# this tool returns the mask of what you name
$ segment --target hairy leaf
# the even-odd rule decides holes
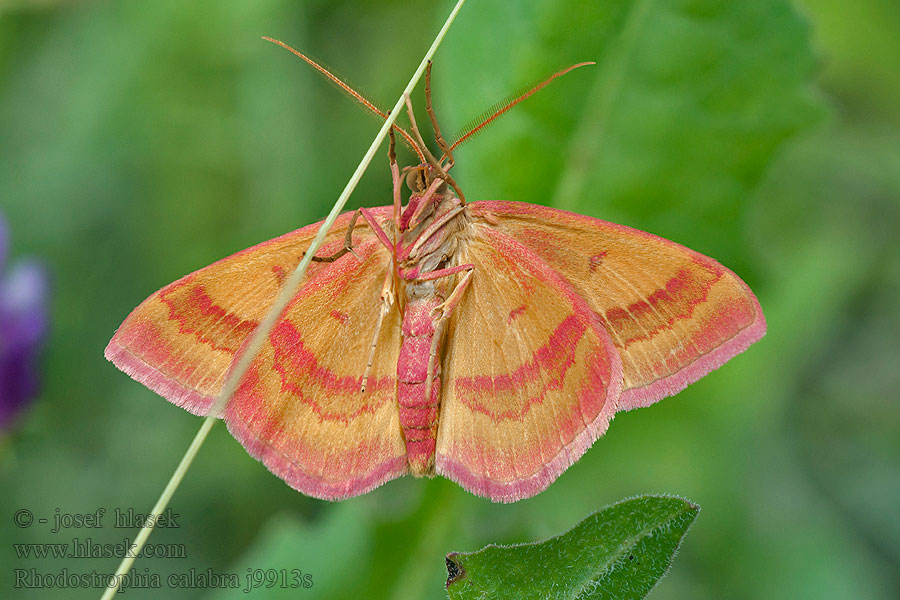
[[[448,592],[452,599],[487,598],[498,599],[549,598],[589,600],[614,599],[619,600],[644,598],[668,569],[681,540],[699,512],[698,505],[676,497],[640,496],[608,507],[590,516],[566,533],[542,542],[507,547],[492,545],[473,553],[452,553],[447,556]]]

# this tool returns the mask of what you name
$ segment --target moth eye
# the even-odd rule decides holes
[[[419,167],[420,168],[411,169],[406,176],[406,184],[410,191],[416,193],[423,192],[426,188],[423,168]]]

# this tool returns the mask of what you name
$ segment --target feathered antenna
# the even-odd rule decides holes
[[[579,67],[597,64],[591,61],[574,64],[555,73],[543,81],[524,92],[496,104],[490,109],[472,121],[449,147],[451,151],[484,129],[492,122],[515,106],[531,96],[557,78]]]

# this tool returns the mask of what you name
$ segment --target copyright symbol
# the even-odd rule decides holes
[[[20,528],[27,528],[33,523],[34,517],[31,511],[27,509],[18,509],[14,514],[13,520],[16,526]]]

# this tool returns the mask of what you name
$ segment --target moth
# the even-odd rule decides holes
[[[401,475],[445,476],[476,495],[509,503],[541,492],[603,435],[613,415],[669,397],[724,363],[765,335],[766,323],[757,298],[741,279],[713,259],[649,233],[562,210],[511,201],[468,201],[450,173],[457,145],[516,104],[578,64],[556,74],[509,103],[450,145],[443,138],[431,103],[430,66],[426,72],[426,107],[441,157],[433,155],[422,138],[409,104],[410,130],[394,125],[389,151],[393,204],[344,214],[334,224],[301,285],[241,381],[223,416],[229,430],[248,452],[295,489],[318,498],[336,500],[359,495]],[[249,248],[192,273],[152,294],[125,319],[106,348],[105,357],[133,378],[193,414],[206,415],[217,396],[230,366],[276,297],[285,278],[298,265],[320,226],[319,222]],[[395,131],[418,156],[418,163],[400,171],[395,154]],[[318,64],[279,42],[298,55],[375,113],[387,115]],[[404,181],[411,192],[405,205],[400,201]]]

